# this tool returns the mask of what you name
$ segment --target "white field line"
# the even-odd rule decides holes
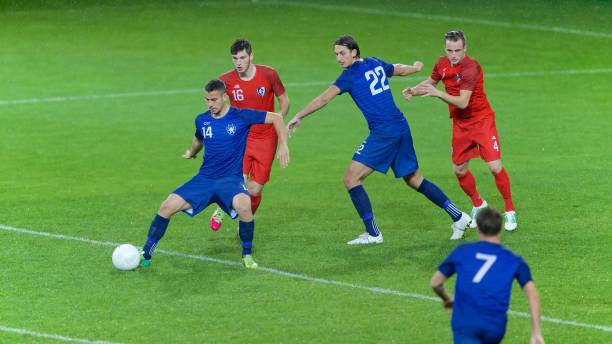
[[[86,339],[74,338],[52,334],[38,332],[25,329],[14,328],[6,326],[0,324],[0,331],[24,335],[27,335],[40,338],[46,338],[66,342],[80,343],[87,344],[118,344],[114,342],[91,340]]]
[[[322,10],[328,10],[339,11],[377,15],[393,17],[411,18],[438,21],[467,23],[516,29],[523,29],[550,32],[579,35],[584,36],[604,38],[612,38],[612,33],[604,32],[600,32],[562,27],[555,27],[533,24],[514,23],[491,20],[472,18],[467,18],[439,15],[421,13],[392,11],[372,8],[320,4],[299,2],[283,1],[264,1],[263,4],[274,4]]]
[[[260,266],[258,270],[278,275],[311,282],[325,284],[354,289],[364,290],[379,294],[384,294],[423,300],[428,301],[439,302],[438,298],[413,292],[407,292],[389,289],[373,287],[309,276]],[[77,241],[102,246],[109,246],[111,247],[119,245],[118,243],[94,240],[86,238],[45,232],[13,227],[4,225],[0,225],[0,230],[5,231],[60,239],[65,240]],[[233,266],[241,266],[239,262],[199,255],[187,254],[179,252],[157,249],[155,252],[172,256],[192,259],[209,262]],[[585,323],[572,320],[565,320],[546,316],[542,316],[542,320],[548,322],[568,326],[589,328],[605,332],[612,332],[612,326],[608,326]],[[523,312],[509,311],[509,314],[519,317],[530,318],[530,314]]]
[[[146,91],[142,91],[119,93],[107,93],[87,95],[79,95],[63,96],[40,98],[30,98],[7,100],[0,99],[0,105],[9,105],[30,104],[88,100],[110,99],[115,98],[141,97],[199,93],[202,89],[192,88],[194,89],[177,89]],[[577,75],[600,74],[607,74],[612,73],[612,68],[592,68],[590,69],[580,69],[562,70],[540,71],[506,72],[498,73],[487,73],[484,79],[495,78],[533,77],[544,76],[558,76]],[[327,81],[291,82],[284,84],[288,89],[330,85],[334,82],[331,79]],[[398,77],[389,79],[393,83],[405,81],[425,80],[425,76],[419,77]]]

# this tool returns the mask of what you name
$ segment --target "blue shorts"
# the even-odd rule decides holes
[[[497,344],[501,342],[505,334],[505,329],[490,330],[477,328],[461,328],[459,329],[453,329],[454,344]]]
[[[242,177],[235,176],[216,179],[211,179],[196,175],[190,180],[178,188],[173,192],[181,197],[190,204],[192,208],[184,211],[188,215],[193,217],[202,211],[212,203],[216,203],[228,214],[233,218],[236,218],[237,214],[232,205],[233,198],[237,195],[241,193],[248,195],[248,190]]]
[[[359,162],[385,175],[390,167],[393,171],[396,178],[404,177],[418,171],[418,163],[409,127],[394,135],[384,135],[371,133],[357,150],[353,156],[352,160]]]

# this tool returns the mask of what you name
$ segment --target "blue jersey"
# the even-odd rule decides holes
[[[394,72],[394,66],[374,57],[368,57],[361,60],[355,61],[350,67],[343,71],[334,83],[340,90],[340,94],[348,92],[365,117],[371,132],[379,134],[392,134],[403,131],[397,129],[407,129],[407,123],[402,113],[395,104],[390,88],[388,78],[392,77]]]
[[[204,156],[202,164],[198,174],[207,178],[215,179],[232,176],[237,176],[242,177],[242,172],[243,158],[250,126],[253,124],[260,124],[265,122],[266,112],[231,107],[226,115],[220,118],[214,118],[209,111],[202,114],[198,115],[195,121],[195,136],[204,144]]]
[[[456,272],[457,276],[455,291],[455,296],[451,323],[454,330],[467,327],[472,328],[476,327],[497,330],[505,330],[513,279],[517,279],[521,287],[532,280],[529,267],[522,258],[500,244],[482,241],[474,243],[464,244],[456,248],[437,269],[448,278]]]

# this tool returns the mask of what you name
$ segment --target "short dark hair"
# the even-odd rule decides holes
[[[223,81],[217,79],[213,79],[206,84],[205,89],[206,92],[220,91],[222,94],[226,92],[226,87]]]
[[[479,211],[476,217],[477,226],[481,233],[486,236],[494,236],[498,234],[501,230],[502,222],[502,218],[500,212],[493,208],[486,208]]]
[[[232,55],[234,55],[244,50],[249,55],[251,55],[252,51],[252,47],[250,42],[248,40],[241,38],[237,38],[231,46],[230,51]]]
[[[449,41],[456,42],[459,40],[462,40],[463,46],[464,48],[466,45],[466,37],[463,31],[459,30],[454,30],[447,32],[445,35],[445,41]]]
[[[344,35],[337,38],[334,43],[334,46],[338,45],[347,47],[350,50],[356,50],[357,52],[356,57],[360,57],[360,50],[357,42],[352,36],[348,35]]]

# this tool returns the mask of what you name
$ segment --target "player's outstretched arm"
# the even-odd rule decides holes
[[[540,325],[541,321],[540,316],[540,299],[533,281],[530,281],[524,285],[523,290],[527,296],[528,303],[531,316],[532,324],[531,344],[544,344],[544,340],[541,333],[541,329]]]
[[[423,69],[424,65],[421,61],[416,61],[412,64],[414,65],[394,64],[394,70],[393,75],[396,76],[406,76],[415,73],[419,72]]]
[[[453,298],[448,294],[443,285],[443,284],[447,277],[439,271],[436,271],[432,277],[430,284],[431,287],[434,291],[441,299],[443,303],[444,308],[450,313],[452,311],[453,303]]]
[[[277,157],[282,168],[288,167],[289,159],[289,152],[287,142],[287,128],[285,127],[282,115],[277,113],[271,112],[266,112],[265,123],[268,124],[273,124],[278,138],[278,148]]]
[[[332,85],[320,95],[315,98],[303,109],[296,114],[290,121],[287,125],[287,128],[290,135],[296,131],[300,124],[302,119],[307,116],[315,112],[323,107],[327,104],[336,96],[340,94],[340,90],[336,85]]]
[[[183,158],[188,159],[192,159],[197,157],[197,155],[203,147],[202,143],[198,138],[194,136],[191,147],[182,155]]]

